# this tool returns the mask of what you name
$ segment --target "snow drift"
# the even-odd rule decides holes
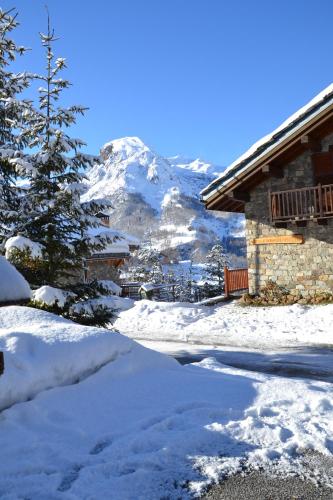
[[[206,485],[242,469],[244,464],[283,474],[290,473],[308,473],[312,478],[329,484],[333,478],[314,468],[310,471],[303,470],[303,451],[311,449],[332,456],[333,386],[321,382],[283,379],[229,368],[208,359],[199,364],[182,367],[173,359],[144,348],[127,338],[106,330],[77,325],[46,312],[20,307],[0,308],[1,346],[5,351],[6,369],[0,380],[1,402],[3,406],[32,397],[31,401],[16,404],[1,413],[0,434],[2,453],[6,460],[0,461],[0,497],[5,498],[109,498],[111,492],[114,500],[170,498],[189,498],[191,494],[203,492]]]
[[[155,302],[144,300],[135,303],[133,308],[127,311],[121,312],[115,326],[125,334],[132,338],[143,340],[185,342],[201,344],[228,345],[250,347],[254,349],[304,345],[333,345],[333,335],[332,331],[333,317],[333,305],[313,306],[304,306],[297,304],[291,306],[275,307],[243,307],[236,301],[215,306],[207,306],[199,304]]]
[[[16,306],[0,307],[0,350],[5,352],[5,373],[0,378],[0,410],[20,401],[24,401],[48,388],[73,383],[85,377],[104,364],[130,351],[136,344],[128,338],[111,331],[97,328],[81,326],[54,314],[32,308]]]

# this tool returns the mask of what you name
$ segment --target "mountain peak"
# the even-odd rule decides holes
[[[106,161],[112,155],[117,156],[121,160],[128,158],[134,155],[140,154],[143,152],[151,151],[144,143],[140,138],[133,136],[131,137],[125,137],[113,140],[105,144],[102,148],[100,153],[103,160]]]

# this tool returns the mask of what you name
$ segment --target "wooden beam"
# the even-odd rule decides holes
[[[275,165],[274,166],[270,164],[266,164],[261,169],[263,173],[276,178],[283,178],[284,176],[284,174],[283,167],[279,167]]]
[[[303,135],[305,136],[301,136],[301,144],[305,145],[307,149],[309,149],[313,152],[319,152],[323,149],[322,148],[320,140],[314,138],[309,135]]]
[[[303,235],[299,234],[291,234],[293,235],[275,236],[271,236],[255,238],[251,241],[251,244],[255,245],[272,244],[302,244],[304,243],[304,239]]]
[[[288,225],[287,222],[281,221],[279,222],[275,222],[274,225],[276,228],[287,228]]]
[[[250,200],[250,193],[245,191],[237,190],[235,190],[231,192],[230,191],[229,196],[235,200],[245,202],[249,202]]]
[[[305,227],[307,226],[307,222],[309,221],[305,220],[296,220],[295,223],[297,227]]]
[[[310,141],[311,140],[309,135],[304,135],[299,139],[301,139],[301,143],[304,144],[308,144]]]

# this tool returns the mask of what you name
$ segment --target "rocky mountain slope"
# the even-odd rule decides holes
[[[210,247],[215,243],[222,240],[231,252],[236,255],[242,254],[244,245],[243,234],[243,219],[239,215],[206,211],[200,200],[200,192],[222,169],[200,160],[190,160],[178,156],[165,158],[158,155],[136,137],[127,137],[109,142],[101,150],[101,164],[95,166],[88,172],[83,199],[88,200],[102,197],[111,199],[114,209],[110,211],[110,224],[114,228],[126,231],[136,236],[142,241],[150,241],[153,246],[164,252],[179,258],[189,258],[196,249],[195,260],[200,261]]]

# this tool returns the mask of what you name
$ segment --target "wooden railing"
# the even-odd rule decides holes
[[[269,192],[269,206],[271,222],[286,222],[296,220],[324,219],[333,217],[333,184],[329,184],[290,190],[273,192]]]
[[[232,293],[238,291],[247,290],[249,285],[248,284],[248,268],[228,269],[226,266],[224,269],[225,295],[227,297]]]

